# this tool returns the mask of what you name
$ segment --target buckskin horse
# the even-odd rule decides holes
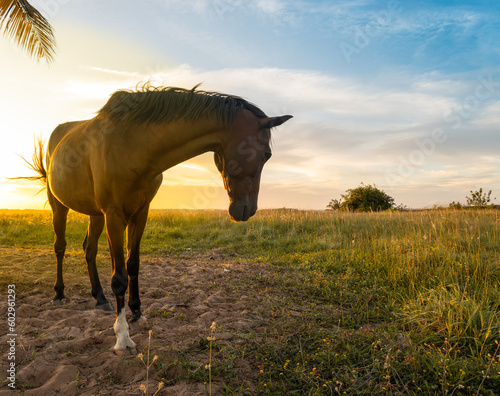
[[[214,152],[215,163],[223,178],[224,185],[230,199],[229,214],[234,221],[246,221],[256,212],[261,173],[264,165],[271,156],[270,130],[290,119],[290,115],[269,117],[255,105],[237,96],[199,90],[195,87],[190,90],[173,87],[154,87],[146,84],[134,90],[119,90],[112,94],[107,102],[92,119],[61,124],[52,132],[46,150],[40,139],[36,145],[32,167],[39,173],[35,178],[46,184],[49,203],[52,209],[55,238],[54,248],[57,261],[54,304],[62,304],[65,300],[62,267],[66,246],[65,233],[68,209],[91,216],[83,246],[93,295],[97,302],[96,308],[112,311],[113,309],[103,293],[96,266],[98,240],[105,226],[112,265],[111,288],[116,300],[116,319],[113,327],[117,338],[114,348],[117,353],[133,353],[135,344],[130,337],[125,308],[125,292],[129,290],[128,305],[132,313],[131,322],[146,321],[141,312],[138,280],[140,243],[147,220],[150,203],[162,184],[162,172],[186,160],[209,151]],[[124,251],[124,234],[126,230],[126,257]]]

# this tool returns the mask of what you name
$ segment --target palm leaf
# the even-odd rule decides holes
[[[13,39],[24,50],[29,54],[38,60],[45,59],[50,63],[54,57],[56,45],[52,27],[47,20],[43,17],[41,13],[25,0],[0,0],[0,31],[8,37]]]

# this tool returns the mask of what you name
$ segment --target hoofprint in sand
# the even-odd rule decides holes
[[[147,327],[131,328],[131,338],[137,345],[137,352],[147,354],[148,330],[152,330],[151,355],[160,355],[161,367],[153,365],[150,371],[149,384],[152,395],[159,381],[165,381],[165,386],[158,394],[195,395],[206,395],[208,375],[205,370],[210,358],[207,348],[193,348],[205,342],[210,334],[210,327],[214,321],[217,327],[216,338],[219,344],[234,349],[245,348],[245,334],[265,331],[265,300],[270,298],[262,284],[267,268],[265,264],[249,263],[215,251],[202,255],[190,254],[185,257],[171,257],[156,255],[144,256],[140,276],[143,311],[147,319]],[[81,276],[68,276],[67,283],[68,302],[61,306],[53,306],[51,297],[52,291],[48,279],[54,275],[53,253],[48,249],[1,248],[0,253],[0,268],[15,262],[22,262],[28,276],[33,276],[39,271],[40,285],[28,288],[19,281],[16,290],[15,394],[8,387],[4,378],[0,394],[47,395],[105,395],[141,394],[140,385],[145,384],[146,369],[136,356],[117,356],[113,350],[116,339],[113,329],[115,313],[95,309],[83,263]],[[6,374],[9,363],[8,325],[0,326],[0,371]],[[257,376],[258,370],[242,359],[233,370],[243,383]],[[190,354],[189,359],[193,367],[199,366],[199,377],[186,378],[178,358],[179,354]],[[0,300],[0,316],[7,323],[7,297]],[[215,382],[212,386],[212,394],[218,394],[223,384]],[[76,254],[70,254],[68,264],[83,260]],[[105,293],[111,295],[110,287],[105,287]],[[110,277],[104,272],[103,283]]]

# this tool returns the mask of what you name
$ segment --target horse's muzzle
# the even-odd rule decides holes
[[[252,216],[256,213],[257,208],[257,204],[250,204],[247,200],[242,202],[236,202],[232,203],[229,207],[229,214],[232,220],[239,222],[240,221],[246,221]]]

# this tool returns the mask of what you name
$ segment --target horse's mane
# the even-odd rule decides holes
[[[204,116],[214,116],[226,127],[230,126],[236,115],[243,109],[248,110],[258,117],[266,117],[265,113],[255,105],[240,97],[216,92],[197,90],[198,84],[190,90],[176,87],[155,87],[147,83],[137,87],[135,91],[131,90],[119,90],[113,93],[107,102],[97,113],[97,118],[108,118],[115,122],[119,120],[140,123],[148,123],[169,122],[181,119],[194,121]]]

